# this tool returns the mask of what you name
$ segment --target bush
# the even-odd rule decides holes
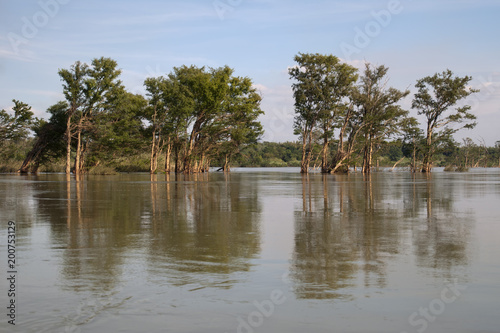
[[[6,161],[0,164],[0,173],[14,173],[18,171],[20,167],[21,164],[17,161],[9,160]]]
[[[92,168],[88,171],[88,174],[93,175],[113,175],[117,174],[116,170],[114,168],[107,166],[103,165],[99,165]]]

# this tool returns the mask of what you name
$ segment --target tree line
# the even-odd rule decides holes
[[[412,109],[425,118],[425,124],[420,124],[399,103],[410,94],[409,90],[398,90],[388,85],[388,67],[366,64],[363,72],[332,55],[298,53],[295,57],[296,66],[289,69],[295,103],[294,133],[298,135],[300,143],[258,143],[264,130],[258,118],[263,112],[260,107],[261,99],[250,78],[235,76],[231,67],[211,68],[191,66],[175,67],[168,75],[148,78],[144,81],[145,96],[128,92],[120,80],[121,71],[115,60],[103,57],[94,59],[88,64],[77,61],[70,68],[58,70],[65,99],[48,108],[49,120],[35,118],[28,104],[13,99],[13,116],[4,110],[0,111],[0,145],[3,156],[19,158],[22,150],[26,155],[19,169],[22,173],[37,172],[40,166],[63,160],[65,173],[81,173],[101,167],[118,164],[125,159],[138,166],[121,170],[158,172],[195,173],[208,171],[209,167],[216,165],[229,172],[231,163],[243,166],[300,166],[301,172],[306,173],[317,167],[324,173],[348,172],[350,166],[359,165],[364,173],[369,173],[382,155],[382,163],[408,164],[412,171],[430,172],[433,165],[445,163],[456,168],[491,164],[491,157],[496,148],[477,145],[469,139],[461,146],[453,140],[453,134],[461,128],[474,128],[476,118],[470,111],[470,106],[458,106],[463,99],[479,91],[468,87],[471,76],[457,77],[449,70],[418,80],[415,85],[417,91],[412,100]],[[35,139],[27,139],[31,130]]]
[[[462,171],[477,167],[500,167],[500,140],[493,146],[488,146],[482,141],[475,141],[470,138],[466,138],[460,141],[451,139],[442,141],[436,147],[433,163],[435,167],[445,167],[447,171]],[[234,166],[243,167],[301,167],[302,141],[295,142],[262,142],[245,147],[232,162]],[[389,141],[382,141],[374,145],[373,162],[374,167],[382,167],[387,168],[402,167],[406,169],[411,169],[413,154],[412,143],[400,138]],[[355,166],[357,170],[362,170],[363,154],[356,154],[351,157],[349,165],[351,172]],[[311,170],[321,171],[321,154],[315,154],[316,158],[311,161]],[[337,146],[337,141],[333,140],[333,146]],[[319,148],[316,152],[320,152]]]

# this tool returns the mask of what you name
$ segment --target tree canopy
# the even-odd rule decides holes
[[[461,128],[472,129],[476,124],[476,116],[469,112],[472,108],[468,105],[460,106],[451,112],[447,112],[461,100],[464,99],[470,95],[479,91],[475,89],[471,89],[468,85],[473,78],[469,76],[459,77],[455,77],[452,71],[448,69],[441,73],[437,73],[432,76],[428,76],[418,80],[415,86],[418,90],[413,99],[412,108],[416,109],[419,115],[425,115],[427,122],[426,126],[427,134],[422,172],[431,172],[432,160],[435,150],[434,142],[441,137],[445,137],[454,133]],[[452,127],[457,124],[461,126],[457,128]]]

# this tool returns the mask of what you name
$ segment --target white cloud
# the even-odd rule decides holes
[[[352,60],[348,60],[340,58],[340,59],[342,62],[352,66],[360,70],[364,70],[365,66],[368,62],[369,61],[363,60],[358,60],[356,59]]]
[[[257,91],[262,92],[260,93],[267,92],[269,91],[269,88],[262,84],[253,84],[253,88],[257,89]]]

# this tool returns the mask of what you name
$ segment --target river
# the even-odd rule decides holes
[[[446,173],[438,169],[430,175],[386,171],[373,173],[370,177],[357,173],[342,175],[300,174],[296,168],[256,169],[235,169],[230,175],[214,172],[192,176],[172,175],[124,174],[112,176],[67,176],[63,174],[18,175],[0,174],[0,259],[1,329],[10,332],[177,332],[245,332],[385,332],[420,332],[481,333],[500,332],[498,301],[500,297],[500,169],[474,169],[466,173]],[[10,288],[8,260],[9,221],[15,222],[15,297],[6,297]],[[8,322],[10,298],[15,300],[15,326]]]

